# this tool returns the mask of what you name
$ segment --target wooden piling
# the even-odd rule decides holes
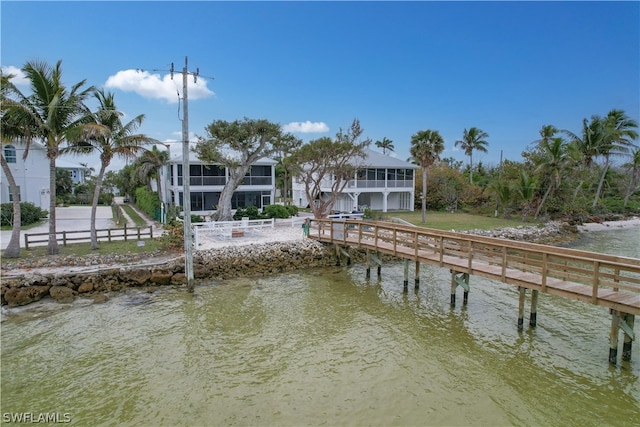
[[[369,249],[367,249],[366,252],[366,279],[370,279],[371,263],[371,258]]]
[[[336,257],[336,266],[340,266],[341,264],[341,259],[340,261],[341,256],[340,247],[337,245],[335,245]]]
[[[409,259],[404,259],[404,275],[403,288],[404,292],[407,292],[408,290],[408,285],[409,265]]]
[[[452,270],[451,271],[451,291],[450,304],[452,307],[455,306],[456,292],[456,288],[457,284],[456,279],[456,272]]]
[[[625,330],[623,345],[622,356],[622,361],[631,361],[633,336],[629,335]],[[626,324],[628,325],[631,331],[633,331],[634,325],[634,321],[635,315],[631,314],[626,314],[625,319]]]
[[[419,283],[420,281],[419,277],[420,271],[420,263],[421,262],[417,261],[415,263],[415,282],[414,287],[416,290],[419,289]]]
[[[526,293],[526,288],[524,287],[518,287],[519,291],[519,298],[518,319],[518,325],[517,327],[519,331],[523,330],[524,316],[524,309]]]
[[[620,319],[619,312],[615,310],[611,310],[612,319],[611,323],[610,340],[609,359],[609,363],[614,364],[618,363],[617,362],[618,341],[619,325]]]
[[[531,299],[531,304],[530,321],[529,323],[531,327],[535,327],[537,324],[537,307],[538,295],[539,291],[537,290],[532,290]]]

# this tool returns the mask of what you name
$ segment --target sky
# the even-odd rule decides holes
[[[306,142],[347,129],[356,117],[375,151],[375,142],[386,137],[394,142],[396,158],[408,159],[412,134],[425,129],[438,130],[446,142],[442,158],[452,157],[467,164],[469,159],[455,143],[467,128],[477,127],[489,134],[487,153],[474,152],[474,164],[498,165],[501,158],[519,161],[522,153],[538,139],[541,126],[550,124],[579,134],[583,119],[596,115],[604,116],[615,107],[640,122],[640,2],[520,2],[498,1],[327,2],[101,1],[42,2],[1,0],[0,4],[1,30],[0,65],[4,72],[16,74],[14,81],[24,93],[30,92],[19,69],[28,61],[62,62],[63,81],[68,87],[81,81],[114,93],[117,107],[125,114],[125,122],[142,113],[146,117],[139,131],[170,146],[172,157],[182,154],[182,72],[188,57],[187,71],[201,76],[188,79],[188,125],[192,142],[205,134],[205,127],[216,120],[268,119]],[[98,156],[71,159],[99,169]],[[119,170],[126,162],[116,158],[108,170]],[[171,80],[171,63],[175,71]]]

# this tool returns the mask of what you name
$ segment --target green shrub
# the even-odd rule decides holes
[[[157,209],[159,209],[161,204],[158,194],[154,192],[152,193],[148,192],[146,187],[138,187],[135,192],[135,202],[137,207],[145,213],[148,217],[153,218]]]
[[[285,207],[288,211],[291,217],[292,216],[297,216],[299,210],[297,206],[293,205],[285,205]]]
[[[275,204],[273,205],[269,205],[264,208],[264,215],[269,218],[289,218],[291,215],[289,211],[286,207],[282,205]]]
[[[238,208],[233,216],[233,220],[240,220],[245,217],[247,217],[251,220],[263,218],[259,211],[257,207],[253,206],[250,206],[244,209],[242,208]]]
[[[24,226],[36,223],[42,219],[47,217],[48,211],[42,209],[29,202],[20,202],[21,214],[21,226]],[[13,226],[13,203],[5,203],[1,205],[1,226]]]
[[[167,249],[179,249],[184,247],[184,224],[181,222],[175,221],[175,217],[172,223],[164,225],[164,231],[160,239]]]

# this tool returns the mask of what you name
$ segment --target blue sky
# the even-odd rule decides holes
[[[425,129],[437,129],[445,139],[444,156],[468,162],[467,156],[453,145],[467,127],[477,126],[489,134],[489,153],[474,153],[474,162],[497,165],[502,151],[505,159],[520,160],[522,151],[538,138],[538,130],[547,123],[579,133],[582,119],[605,114],[612,108],[623,109],[633,119],[640,121],[640,2],[223,2],[107,1],[39,2],[2,0],[1,5],[1,67],[14,74],[26,61],[43,60],[53,65],[62,59],[63,80],[68,86],[86,78],[88,84],[114,91],[116,104],[129,118],[145,113],[146,118],[141,131],[164,142],[180,141],[182,125],[177,92],[182,90],[181,74],[167,77],[171,62],[181,72],[187,55],[190,71],[201,70],[198,84],[189,79],[189,133],[204,136],[204,126],[217,119],[265,118],[293,130],[305,141],[325,136],[333,137],[340,128],[348,128],[354,118],[359,118],[365,135],[375,141],[387,137],[393,141],[397,158],[409,158],[410,138],[415,132]],[[76,158],[97,168],[98,158]],[[171,144],[173,155],[181,152],[180,143]],[[117,170],[125,163],[119,160],[109,169]]]

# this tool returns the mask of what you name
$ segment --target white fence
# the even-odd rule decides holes
[[[251,220],[243,218],[241,221],[215,221],[200,223],[193,223],[194,237],[195,248],[199,247],[200,241],[203,236],[225,239],[230,239],[234,237],[243,237],[246,233],[257,232],[261,232],[265,230],[274,228],[275,224],[275,219],[265,219]]]

